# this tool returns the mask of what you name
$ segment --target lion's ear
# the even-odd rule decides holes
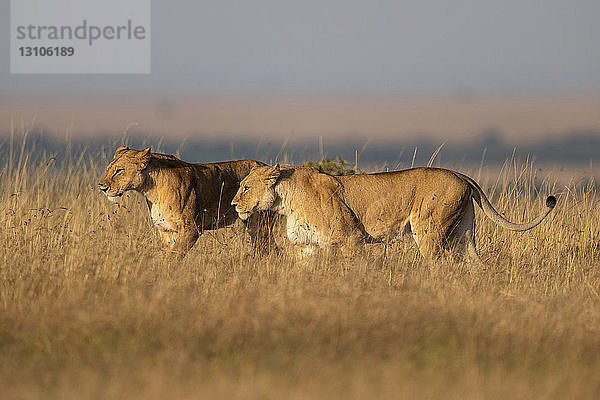
[[[122,145],[118,147],[115,152],[115,155],[117,155],[125,151],[129,150],[129,147],[125,145]]]
[[[138,164],[138,170],[142,171],[141,170],[145,169],[150,161],[151,157],[151,148],[149,147],[139,152],[137,156],[140,160]]]
[[[268,169],[266,173],[266,181],[272,185],[276,182],[279,177],[281,172],[280,170],[280,166],[281,165],[277,164],[276,165]]]

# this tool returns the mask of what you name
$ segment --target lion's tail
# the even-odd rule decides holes
[[[505,218],[496,211],[479,185],[471,178],[465,175],[457,173],[458,176],[466,181],[472,187],[472,197],[483,211],[487,217],[497,224],[509,230],[516,231],[526,231],[531,229],[541,223],[544,219],[554,208],[557,202],[557,198],[551,195],[546,198],[546,209],[533,220],[527,223],[518,224],[511,222]]]

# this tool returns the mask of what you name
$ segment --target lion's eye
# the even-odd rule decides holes
[[[249,189],[249,188],[248,186],[244,186],[242,190],[242,193],[246,193]]]
[[[113,175],[113,177],[123,172],[125,170],[122,168],[118,169],[117,169]]]

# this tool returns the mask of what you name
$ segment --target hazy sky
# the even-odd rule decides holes
[[[600,0],[512,0],[396,1],[312,0],[196,1],[170,0],[152,2],[152,73],[148,75],[10,75],[8,55],[9,37],[7,28],[0,41],[0,50],[4,55],[0,68],[0,96],[17,94],[50,95],[65,93],[118,94],[174,93],[197,94],[274,93],[345,94],[376,93],[400,95],[425,94],[495,94],[600,93]],[[0,0],[0,13],[4,27],[9,25],[9,0]]]

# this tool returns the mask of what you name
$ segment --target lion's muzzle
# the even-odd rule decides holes
[[[240,208],[237,203],[235,197],[234,199],[231,203],[231,205],[235,207],[236,212],[237,212],[240,219],[245,220],[249,218],[252,213],[252,211],[245,211]]]
[[[240,209],[237,204],[232,203],[232,204],[235,208],[236,212],[237,212],[240,219],[245,220],[249,218],[251,214],[251,212],[248,212]]]
[[[102,183],[99,183],[98,186],[101,191],[105,194],[110,201],[115,203],[119,203],[122,193],[109,194],[109,192],[110,186],[106,185]]]

